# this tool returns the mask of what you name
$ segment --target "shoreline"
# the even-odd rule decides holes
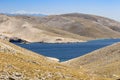
[[[116,39],[120,39],[120,38],[98,38],[100,39],[95,39],[83,41],[70,42],[25,42],[27,43],[23,42],[10,42],[12,43],[16,43],[27,44],[36,43],[49,44],[65,44],[78,43],[82,43],[92,41],[99,40],[103,40]]]

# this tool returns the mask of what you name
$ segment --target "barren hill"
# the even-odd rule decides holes
[[[120,38],[120,23],[116,21],[106,18],[98,16],[85,14],[71,13],[72,14],[55,15],[40,17],[24,16],[19,15],[15,16],[0,15],[0,34],[3,36],[12,37],[16,37],[25,40],[29,42],[48,42],[52,43],[57,42],[78,42],[85,41],[98,38]]]
[[[117,79],[119,80],[120,78],[120,58],[119,60],[120,56],[120,43],[116,43],[112,45],[98,50],[92,52],[83,56],[67,61],[62,64],[65,64],[71,66],[75,68],[79,68],[81,66],[88,69],[89,71],[99,75],[105,77],[113,78],[114,80]]]

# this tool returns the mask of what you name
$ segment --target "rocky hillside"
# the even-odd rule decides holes
[[[78,68],[78,70],[80,66],[84,67],[85,68],[89,70],[87,71],[89,71],[96,74],[104,77],[113,78],[115,80],[117,79],[118,80],[120,79],[120,43],[115,43],[117,44],[114,44],[110,46],[100,49],[85,55],[71,60],[67,61],[62,64],[65,64],[71,66],[75,68]]]
[[[120,23],[116,21],[106,18],[98,16],[85,14],[71,13],[72,14],[55,15],[40,17],[25,16],[23,15],[9,16],[1,14],[0,17],[0,35],[12,38],[16,37],[24,40],[30,42],[47,42],[51,43],[60,42],[58,43],[65,42],[79,42],[93,39],[100,38],[120,38]]]
[[[104,78],[96,76],[95,74],[89,73],[88,73],[86,69],[82,68],[81,68],[78,70],[71,67],[66,66],[62,65],[58,62],[56,62],[53,60],[47,58],[41,55],[39,55],[30,51],[24,49],[14,45],[8,42],[1,40],[0,41],[0,80],[112,80],[110,79]]]

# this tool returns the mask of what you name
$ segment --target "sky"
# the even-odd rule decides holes
[[[79,13],[92,14],[96,15],[103,16],[115,19],[116,20],[120,21],[120,0],[0,0],[0,13],[32,13],[30,14],[34,13],[38,13],[50,15],[57,14],[74,13]]]

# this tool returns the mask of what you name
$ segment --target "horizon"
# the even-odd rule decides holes
[[[119,2],[120,4],[120,1],[110,0],[90,0],[92,1],[88,0],[75,0],[77,1],[69,0],[70,1],[66,0],[37,0],[19,0],[21,1],[15,0],[0,0],[0,13],[7,13],[18,14],[16,13],[21,14],[39,14],[52,15],[56,15],[70,13],[78,13],[89,14],[101,16],[110,18],[115,20],[120,21],[120,10],[118,10],[120,7]]]

